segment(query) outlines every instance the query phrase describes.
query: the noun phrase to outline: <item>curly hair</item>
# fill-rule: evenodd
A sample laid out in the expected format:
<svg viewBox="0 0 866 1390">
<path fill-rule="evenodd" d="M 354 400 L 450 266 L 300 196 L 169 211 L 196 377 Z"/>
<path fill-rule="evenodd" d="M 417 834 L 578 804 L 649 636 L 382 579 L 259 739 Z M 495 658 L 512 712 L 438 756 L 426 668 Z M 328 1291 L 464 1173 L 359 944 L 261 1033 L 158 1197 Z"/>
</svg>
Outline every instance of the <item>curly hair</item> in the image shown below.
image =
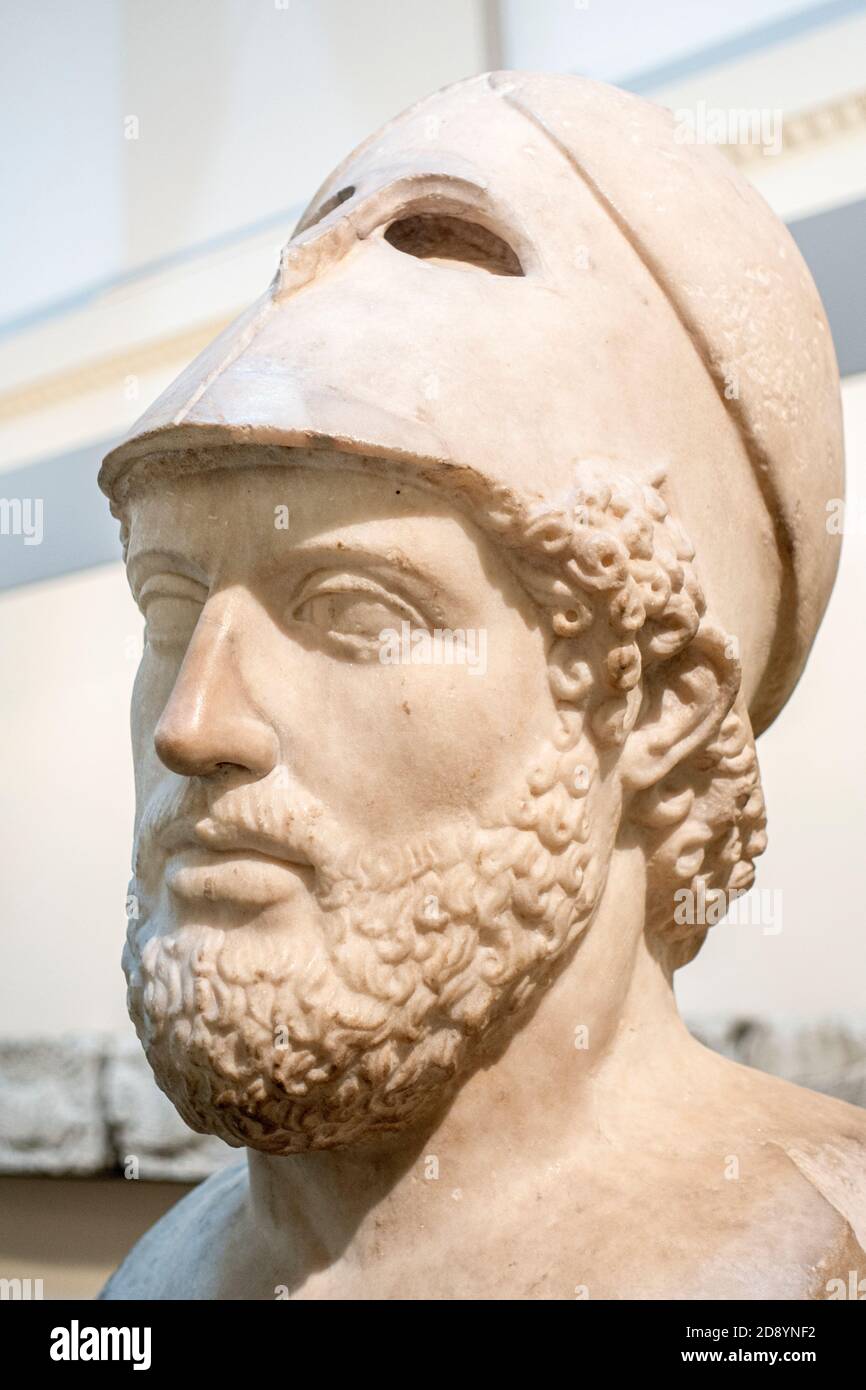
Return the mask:
<svg viewBox="0 0 866 1390">
<path fill-rule="evenodd" d="M 644 828 L 648 867 L 647 928 L 663 936 L 677 966 L 692 958 L 704 940 L 707 926 L 677 923 L 673 914 L 678 890 L 724 892 L 727 901 L 749 888 L 754 880 L 753 860 L 766 848 L 766 815 L 752 729 L 741 693 L 736 641 L 711 622 L 694 566 L 695 550 L 658 490 L 660 475 L 645 483 L 619 471 L 607 460 L 584 460 L 575 466 L 573 485 L 564 499 L 528 509 L 503 492 L 485 520 L 507 547 L 522 585 L 547 615 L 553 637 L 549 661 L 549 682 L 560 715 L 560 767 L 551 770 L 545 785 L 571 777 L 570 753 L 582 721 L 587 719 L 600 754 L 618 749 L 638 723 L 653 690 L 662 690 L 672 666 L 699 636 L 711 640 L 718 659 L 728 665 L 735 697 L 708 739 L 650 789 L 635 796 L 626 811 L 627 818 Z"/>
</svg>

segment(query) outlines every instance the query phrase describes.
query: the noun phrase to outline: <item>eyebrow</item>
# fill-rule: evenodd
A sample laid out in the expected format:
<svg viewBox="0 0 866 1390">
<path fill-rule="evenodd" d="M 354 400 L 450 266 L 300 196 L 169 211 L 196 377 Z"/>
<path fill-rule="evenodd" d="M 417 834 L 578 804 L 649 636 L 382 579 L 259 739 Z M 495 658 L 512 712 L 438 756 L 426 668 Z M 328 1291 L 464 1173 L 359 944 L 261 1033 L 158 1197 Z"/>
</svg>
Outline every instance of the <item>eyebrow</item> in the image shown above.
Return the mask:
<svg viewBox="0 0 866 1390">
<path fill-rule="evenodd" d="M 348 540 L 320 541 L 309 540 L 294 548 L 293 555 L 297 560 L 327 560 L 332 566 L 335 559 L 346 559 L 348 564 L 384 571 L 405 586 L 410 594 L 429 603 L 440 598 L 442 602 L 453 603 L 460 599 L 439 573 L 435 573 L 419 564 L 398 547 L 389 546 L 389 553 L 371 549 L 366 545 Z"/>
<path fill-rule="evenodd" d="M 406 589 L 408 596 L 437 607 L 458 603 L 462 597 L 441 576 L 420 565 L 398 547 L 390 545 L 387 553 L 348 539 L 336 539 L 327 541 L 310 539 L 293 547 L 282 561 L 267 567 L 271 574 L 285 568 L 288 558 L 296 565 L 304 563 L 308 572 L 316 562 L 331 567 L 343 560 L 350 566 L 363 566 L 372 571 L 378 570 Z M 210 581 L 204 570 L 180 552 L 162 548 L 148 548 L 136 552 L 128 558 L 126 568 L 130 588 L 137 601 L 140 591 L 147 579 L 157 574 L 179 574 L 200 585 L 207 592 L 210 588 Z"/>
<path fill-rule="evenodd" d="M 148 578 L 157 573 L 171 573 L 181 575 L 200 585 L 206 590 L 209 588 L 208 578 L 200 567 L 178 552 L 161 549 L 145 549 L 137 552 L 128 558 L 126 567 L 129 584 L 135 596 Z"/>
</svg>

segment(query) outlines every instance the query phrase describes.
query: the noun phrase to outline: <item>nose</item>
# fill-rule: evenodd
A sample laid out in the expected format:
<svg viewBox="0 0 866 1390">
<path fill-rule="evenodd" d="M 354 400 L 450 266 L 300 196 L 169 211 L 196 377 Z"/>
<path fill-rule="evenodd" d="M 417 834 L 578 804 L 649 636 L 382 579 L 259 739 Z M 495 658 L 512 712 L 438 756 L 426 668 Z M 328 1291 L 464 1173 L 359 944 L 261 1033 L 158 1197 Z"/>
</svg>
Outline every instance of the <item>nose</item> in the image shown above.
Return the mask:
<svg viewBox="0 0 866 1390">
<path fill-rule="evenodd" d="M 276 733 L 253 704 L 239 668 L 231 613 L 210 611 L 212 599 L 201 613 L 171 693 L 155 731 L 154 740 L 157 755 L 169 770 L 187 777 L 206 777 L 226 768 L 239 769 L 258 778 L 265 777 L 277 765 L 279 750 Z"/>
</svg>

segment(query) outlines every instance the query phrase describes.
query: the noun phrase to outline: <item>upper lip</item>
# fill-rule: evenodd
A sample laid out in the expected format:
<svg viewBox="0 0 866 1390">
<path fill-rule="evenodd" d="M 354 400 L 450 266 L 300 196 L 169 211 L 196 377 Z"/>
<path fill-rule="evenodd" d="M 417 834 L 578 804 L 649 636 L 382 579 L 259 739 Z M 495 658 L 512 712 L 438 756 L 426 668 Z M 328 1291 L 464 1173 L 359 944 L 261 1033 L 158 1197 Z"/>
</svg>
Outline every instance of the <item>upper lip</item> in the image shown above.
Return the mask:
<svg viewBox="0 0 866 1390">
<path fill-rule="evenodd" d="M 311 860 L 296 847 L 263 832 L 253 831 L 239 831 L 205 820 L 194 823 L 179 821 L 168 827 L 161 838 L 164 846 L 170 852 L 193 848 L 214 853 L 246 852 L 277 860 L 287 864 L 311 867 Z"/>
</svg>

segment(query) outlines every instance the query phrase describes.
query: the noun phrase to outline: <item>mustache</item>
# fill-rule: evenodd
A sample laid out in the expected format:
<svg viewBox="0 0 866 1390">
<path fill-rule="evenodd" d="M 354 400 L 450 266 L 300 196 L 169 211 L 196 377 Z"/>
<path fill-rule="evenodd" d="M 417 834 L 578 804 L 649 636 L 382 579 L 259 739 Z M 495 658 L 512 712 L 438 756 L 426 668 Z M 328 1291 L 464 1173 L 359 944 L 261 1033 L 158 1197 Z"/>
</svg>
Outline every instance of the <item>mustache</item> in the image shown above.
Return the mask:
<svg viewBox="0 0 866 1390">
<path fill-rule="evenodd" d="M 252 851 L 292 863 L 318 867 L 323 857 L 321 838 L 325 823 L 324 807 L 299 791 L 279 770 L 264 780 L 232 787 L 208 785 L 201 779 L 179 779 L 161 784 L 146 805 L 135 834 L 133 849 L 133 871 L 138 877 L 153 859 L 184 847 L 194 846 L 215 851 L 242 850 Z"/>
</svg>

